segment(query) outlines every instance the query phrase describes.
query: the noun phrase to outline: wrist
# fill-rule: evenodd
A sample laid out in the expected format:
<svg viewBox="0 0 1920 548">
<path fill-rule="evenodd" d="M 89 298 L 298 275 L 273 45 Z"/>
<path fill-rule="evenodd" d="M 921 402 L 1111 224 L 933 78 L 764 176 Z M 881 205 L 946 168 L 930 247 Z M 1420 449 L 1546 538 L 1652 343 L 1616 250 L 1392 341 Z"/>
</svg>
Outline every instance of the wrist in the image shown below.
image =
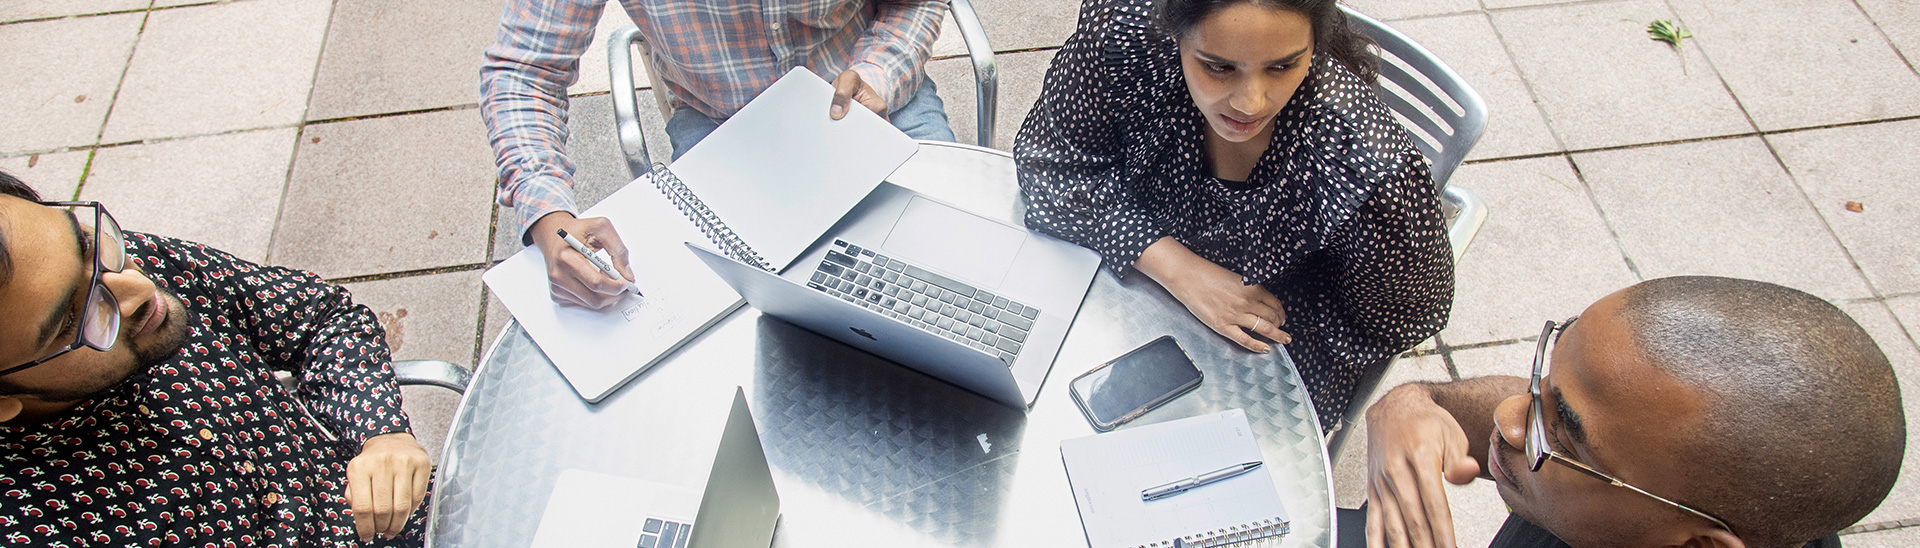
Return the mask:
<svg viewBox="0 0 1920 548">
<path fill-rule="evenodd" d="M 575 219 L 573 214 L 563 210 L 559 210 L 544 215 L 534 222 L 527 231 L 534 245 L 546 250 L 554 243 L 560 241 L 556 231 L 558 226 Z"/>
</svg>

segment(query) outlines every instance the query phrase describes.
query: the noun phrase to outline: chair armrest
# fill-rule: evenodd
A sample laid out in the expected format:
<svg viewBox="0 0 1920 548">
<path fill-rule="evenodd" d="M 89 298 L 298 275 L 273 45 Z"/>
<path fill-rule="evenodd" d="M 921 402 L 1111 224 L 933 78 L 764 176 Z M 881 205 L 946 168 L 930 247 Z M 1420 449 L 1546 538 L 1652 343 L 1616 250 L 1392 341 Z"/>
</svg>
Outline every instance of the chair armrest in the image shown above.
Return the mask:
<svg viewBox="0 0 1920 548">
<path fill-rule="evenodd" d="M 1449 206 L 1456 211 L 1447 228 L 1449 240 L 1452 246 L 1454 259 L 1456 266 L 1489 214 L 1489 209 L 1485 201 L 1474 192 L 1458 185 L 1447 185 L 1440 195 L 1444 206 Z"/>
<path fill-rule="evenodd" d="M 977 104 L 977 146 L 992 148 L 997 108 L 997 71 L 994 59 L 994 53 L 977 13 L 968 0 L 950 0 L 949 8 L 965 43 L 974 67 Z"/>
<path fill-rule="evenodd" d="M 463 393 L 471 378 L 471 372 L 464 368 L 446 361 L 432 360 L 407 360 L 393 362 L 392 367 L 399 385 L 403 386 L 414 385 L 428 385 L 437 386 Z"/>
<path fill-rule="evenodd" d="M 637 43 L 645 47 L 644 39 L 636 26 L 629 25 L 614 31 L 607 43 L 610 92 L 614 109 L 617 136 L 631 176 L 636 177 L 649 172 L 652 163 L 638 113 L 631 59 L 631 47 Z"/>
</svg>

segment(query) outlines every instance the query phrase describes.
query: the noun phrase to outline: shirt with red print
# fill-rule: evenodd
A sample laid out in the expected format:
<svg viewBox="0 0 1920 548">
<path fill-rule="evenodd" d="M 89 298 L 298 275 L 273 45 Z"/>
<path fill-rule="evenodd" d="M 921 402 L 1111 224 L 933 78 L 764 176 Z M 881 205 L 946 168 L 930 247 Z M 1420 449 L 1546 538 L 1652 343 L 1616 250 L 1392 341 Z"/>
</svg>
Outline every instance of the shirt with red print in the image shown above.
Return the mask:
<svg viewBox="0 0 1920 548">
<path fill-rule="evenodd" d="M 129 260 L 184 301 L 188 328 L 182 346 L 171 358 L 147 368 L 42 425 L 0 425 L 0 545 L 63 546 L 359 546 L 347 497 L 346 467 L 368 437 L 409 430 L 381 328 L 368 308 L 352 303 L 348 293 L 307 272 L 253 264 L 199 244 L 131 232 L 126 236 Z M 371 545 L 420 545 L 427 504 L 422 504 L 401 536 Z M 273 373 L 289 370 L 301 383 L 290 393 Z"/>
</svg>

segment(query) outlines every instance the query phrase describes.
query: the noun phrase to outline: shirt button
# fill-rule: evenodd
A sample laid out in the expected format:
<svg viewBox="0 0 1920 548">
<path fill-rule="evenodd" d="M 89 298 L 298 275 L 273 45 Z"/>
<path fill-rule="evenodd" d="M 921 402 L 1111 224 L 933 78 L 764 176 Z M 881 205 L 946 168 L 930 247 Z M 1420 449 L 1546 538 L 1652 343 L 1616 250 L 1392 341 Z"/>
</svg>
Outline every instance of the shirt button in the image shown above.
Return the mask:
<svg viewBox="0 0 1920 548">
<path fill-rule="evenodd" d="M 204 440 L 211 440 L 213 437 L 213 433 L 208 429 L 203 428 L 198 433 L 200 438 Z"/>
<path fill-rule="evenodd" d="M 268 493 L 265 498 L 265 502 L 269 505 L 273 505 L 277 504 L 280 500 L 280 496 L 276 493 Z"/>
<path fill-rule="evenodd" d="M 782 27 L 782 23 L 778 22 L 770 23 L 770 28 L 775 31 L 779 31 Z"/>
<path fill-rule="evenodd" d="M 148 407 L 140 404 L 137 408 L 140 413 L 144 415 L 150 415 L 152 414 Z"/>
<path fill-rule="evenodd" d="M 242 469 L 246 473 L 251 474 L 255 472 L 255 466 L 249 462 L 243 463 Z"/>
</svg>

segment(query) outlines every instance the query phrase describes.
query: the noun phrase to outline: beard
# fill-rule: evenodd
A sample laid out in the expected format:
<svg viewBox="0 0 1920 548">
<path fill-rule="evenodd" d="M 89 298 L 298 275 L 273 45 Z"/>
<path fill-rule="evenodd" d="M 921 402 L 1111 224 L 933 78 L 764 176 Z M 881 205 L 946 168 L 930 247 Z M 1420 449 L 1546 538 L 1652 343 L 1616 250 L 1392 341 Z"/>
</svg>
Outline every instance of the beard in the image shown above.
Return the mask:
<svg viewBox="0 0 1920 548">
<path fill-rule="evenodd" d="M 137 339 L 123 333 L 118 344 L 126 345 L 131 359 L 112 363 L 80 374 L 62 386 L 50 388 L 30 388 L 20 386 L 0 376 L 0 396 L 24 396 L 47 402 L 65 403 L 87 400 L 119 386 L 138 371 L 143 371 L 173 358 L 184 343 L 188 327 L 187 318 L 190 313 L 179 296 L 166 287 L 155 284 L 161 298 L 150 302 L 134 312 L 133 317 L 143 318 L 152 313 L 151 307 L 164 306 L 169 308 L 166 320 L 144 339 Z M 123 320 L 121 329 L 132 329 Z M 84 347 L 73 352 L 91 351 Z M 51 363 L 42 367 L 61 367 Z"/>
</svg>

